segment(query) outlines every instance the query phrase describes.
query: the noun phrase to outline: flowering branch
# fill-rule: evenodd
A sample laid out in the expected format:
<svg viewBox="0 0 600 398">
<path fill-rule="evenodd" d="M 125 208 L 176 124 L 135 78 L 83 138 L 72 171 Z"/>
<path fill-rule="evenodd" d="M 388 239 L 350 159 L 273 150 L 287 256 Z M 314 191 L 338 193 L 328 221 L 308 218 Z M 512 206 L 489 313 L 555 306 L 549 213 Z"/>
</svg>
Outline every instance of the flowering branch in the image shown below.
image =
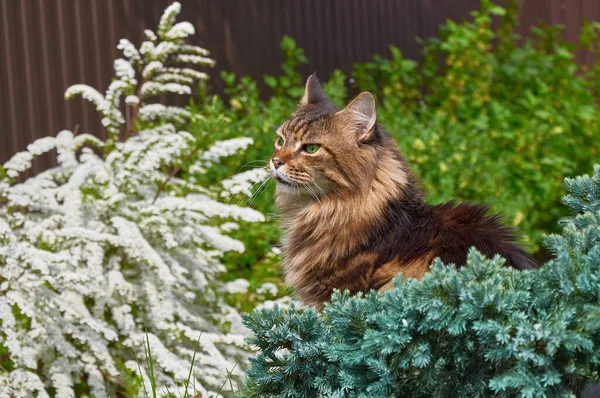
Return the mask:
<svg viewBox="0 0 600 398">
<path fill-rule="evenodd" d="M 98 397 L 117 396 L 120 365 L 137 374 L 136 356 L 141 356 L 146 335 L 155 358 L 154 375 L 157 384 L 180 396 L 195 392 L 204 396 L 215 396 L 233 364 L 240 363 L 234 374 L 240 378 L 250 356 L 239 314 L 223 300 L 229 286 L 220 279 L 225 268 L 220 259 L 228 251 L 244 251 L 244 245 L 228 235 L 236 221 L 259 222 L 265 218 L 255 210 L 217 202 L 222 187 L 205 187 L 174 177 L 186 162 L 196 158 L 196 166 L 205 167 L 248 146 L 253 140 L 244 138 L 222 141 L 207 149 L 191 134 L 180 129 L 192 118 L 186 109 L 147 102 L 153 97 L 167 92 L 188 93 L 197 81 L 207 75 L 177 64 L 213 65 L 206 50 L 183 43 L 194 30 L 190 23 L 174 23 L 181 6 L 174 2 L 164 13 L 156 33 L 150 30 L 139 49 L 123 38 L 119 45 L 125 58 L 114 61 L 115 78 L 104 95 L 87 85 L 70 86 L 65 95 L 68 99 L 79 94 L 96 105 L 109 136 L 105 142 L 90 135 L 62 131 L 55 137 L 40 138 L 0 167 L 0 350 L 2 362 L 11 365 L 0 369 L 0 397 L 70 397 L 85 382 L 86 394 Z M 58 166 L 18 184 L 17 177 L 31 167 L 34 158 L 56 148 Z M 191 375 L 188 369 L 199 333 L 203 336 Z M 169 183 L 169 197 L 159 197 Z M 123 97 L 126 105 L 125 117 L 121 111 Z"/>
<path fill-rule="evenodd" d="M 150 30 L 145 31 L 146 39 L 138 49 L 128 39 L 121 39 L 118 48 L 122 51 L 125 58 L 115 60 L 114 67 L 116 78 L 109 86 L 104 96 L 92 87 L 81 84 L 72 86 L 65 92 L 65 98 L 70 99 L 78 95 L 94 104 L 103 117 L 102 122 L 108 133 L 107 147 L 112 150 L 124 128 L 124 132 L 121 142 L 127 139 L 134 133 L 135 123 L 138 119 L 143 122 L 153 122 L 174 123 L 179 126 L 187 125 L 191 116 L 179 108 L 173 107 L 159 107 L 147 101 L 159 95 L 170 93 L 191 94 L 198 81 L 208 79 L 207 74 L 185 67 L 188 63 L 197 66 L 214 66 L 214 60 L 207 57 L 209 52 L 203 48 L 185 43 L 186 39 L 195 32 L 194 28 L 189 22 L 173 23 L 181 7 L 176 1 L 165 10 L 156 33 Z M 121 96 L 125 96 L 126 118 L 121 114 Z"/>
<path fill-rule="evenodd" d="M 161 183 L 153 199 L 152 203 L 154 204 L 159 197 L 161 193 L 169 182 L 176 174 L 180 172 L 184 165 L 186 165 L 189 160 L 197 153 L 200 148 L 201 147 L 197 147 L 192 151 L 180 162 L 178 166 L 173 169 L 169 174 L 167 178 Z"/>
</svg>

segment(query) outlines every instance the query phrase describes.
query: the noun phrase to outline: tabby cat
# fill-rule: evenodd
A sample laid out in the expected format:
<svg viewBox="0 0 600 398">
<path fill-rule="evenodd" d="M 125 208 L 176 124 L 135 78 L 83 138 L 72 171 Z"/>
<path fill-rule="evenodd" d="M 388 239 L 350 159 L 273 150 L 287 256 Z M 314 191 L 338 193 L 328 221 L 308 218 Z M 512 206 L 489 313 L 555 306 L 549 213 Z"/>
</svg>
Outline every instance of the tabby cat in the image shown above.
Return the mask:
<svg viewBox="0 0 600 398">
<path fill-rule="evenodd" d="M 372 94 L 363 91 L 342 111 L 329 101 L 315 75 L 307 79 L 305 94 L 297 111 L 278 128 L 273 155 L 267 167 L 271 177 L 277 181 L 276 204 L 281 212 L 286 236 L 284 244 L 284 265 L 286 280 L 305 304 L 321 308 L 329 299 L 333 289 L 348 290 L 352 293 L 376 290 L 384 291 L 392 287 L 392 280 L 401 272 L 405 278 L 421 278 L 428 270 L 433 260 L 438 256 L 443 262 L 463 266 L 469 249 L 472 245 L 488 257 L 498 254 L 506 259 L 506 264 L 517 269 L 535 268 L 537 264 L 517 245 L 509 228 L 500 225 L 498 216 L 485 216 L 488 208 L 472 204 L 451 202 L 433 206 L 425 203 L 423 194 L 396 144 L 376 122 L 375 102 Z"/>
</svg>

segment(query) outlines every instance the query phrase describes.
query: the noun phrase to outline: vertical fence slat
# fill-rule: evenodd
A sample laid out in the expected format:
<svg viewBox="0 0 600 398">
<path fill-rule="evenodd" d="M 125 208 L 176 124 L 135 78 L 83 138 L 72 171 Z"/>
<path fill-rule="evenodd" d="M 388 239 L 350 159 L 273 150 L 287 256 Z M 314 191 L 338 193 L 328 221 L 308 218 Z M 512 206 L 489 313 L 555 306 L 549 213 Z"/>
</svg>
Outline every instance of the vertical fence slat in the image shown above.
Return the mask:
<svg viewBox="0 0 600 398">
<path fill-rule="evenodd" d="M 0 93 L 1 97 L 6 106 L 8 112 L 4 114 L 2 126 L 3 130 L 0 133 L 3 135 L 0 142 L 7 142 L 7 145 L 3 145 L 3 151 L 0 151 L 1 156 L 0 161 L 4 162 L 13 154 L 19 151 L 18 143 L 16 139 L 17 129 L 17 124 L 16 89 L 17 81 L 15 80 L 14 71 L 12 65 L 14 61 L 14 53 L 12 49 L 14 39 L 10 33 L 11 19 L 9 13 L 10 6 L 7 1 L 2 1 L 0 6 L 2 25 L 2 39 L 3 57 L 5 61 L 0 63 L 0 68 L 7 75 L 0 77 L 6 83 L 3 87 L 5 92 Z"/>
<path fill-rule="evenodd" d="M 37 112 L 34 103 L 36 99 L 36 94 L 33 89 L 34 80 L 34 76 L 32 72 L 32 60 L 33 56 L 31 48 L 33 44 L 31 37 L 30 23 L 27 19 L 31 12 L 30 3 L 25 7 L 21 8 L 19 14 L 20 14 L 19 23 L 21 36 L 17 42 L 22 48 L 22 61 L 21 66 L 24 73 L 23 78 L 25 90 L 22 92 L 25 96 L 26 111 L 29 117 L 21 118 L 21 122 L 23 127 L 22 133 L 20 135 L 22 145 L 27 141 L 32 142 L 35 138 L 36 127 L 34 123 Z"/>
</svg>

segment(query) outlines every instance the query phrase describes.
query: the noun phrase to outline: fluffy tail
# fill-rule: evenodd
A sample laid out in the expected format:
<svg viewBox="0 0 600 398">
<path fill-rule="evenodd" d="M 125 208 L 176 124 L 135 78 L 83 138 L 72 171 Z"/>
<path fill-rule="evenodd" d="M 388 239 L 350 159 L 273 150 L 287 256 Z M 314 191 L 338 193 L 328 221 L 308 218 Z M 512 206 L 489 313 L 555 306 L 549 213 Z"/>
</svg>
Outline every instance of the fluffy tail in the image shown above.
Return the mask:
<svg viewBox="0 0 600 398">
<path fill-rule="evenodd" d="M 531 269 L 535 269 L 539 268 L 539 265 L 517 245 L 514 245 L 514 248 L 506 253 L 505 257 L 507 260 L 508 265 L 516 269 L 523 270 Z"/>
</svg>

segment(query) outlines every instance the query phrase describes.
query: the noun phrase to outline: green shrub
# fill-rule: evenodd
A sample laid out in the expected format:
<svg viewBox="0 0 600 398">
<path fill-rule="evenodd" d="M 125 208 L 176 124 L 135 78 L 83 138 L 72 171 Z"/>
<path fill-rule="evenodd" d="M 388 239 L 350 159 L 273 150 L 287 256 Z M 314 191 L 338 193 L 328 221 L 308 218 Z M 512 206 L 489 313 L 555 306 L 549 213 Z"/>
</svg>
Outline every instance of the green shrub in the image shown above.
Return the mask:
<svg viewBox="0 0 600 398">
<path fill-rule="evenodd" d="M 435 203 L 455 198 L 489 204 L 494 212 L 504 213 L 508 224 L 515 226 L 530 250 L 542 259 L 545 254 L 540 248 L 542 233 L 555 230 L 555 220 L 565 214 L 559 203 L 562 190 L 562 176 L 584 173 L 598 157 L 598 147 L 594 139 L 600 133 L 600 62 L 581 70 L 574 60 L 575 47 L 560 40 L 560 27 L 534 28 L 534 38 L 525 41 L 514 33 L 517 7 L 514 1 L 505 9 L 485 1 L 470 21 L 459 23 L 449 22 L 442 27 L 440 37 L 425 42 L 423 63 L 405 59 L 398 49 L 391 47 L 391 58 L 376 56 L 372 62 L 355 65 L 353 91 L 372 91 L 378 98 L 378 122 L 397 139 L 427 193 L 429 201 Z M 244 136 L 252 137 L 254 144 L 242 156 L 230 158 L 203 173 L 186 170 L 205 184 L 214 184 L 237 172 L 266 165 L 271 153 L 275 130 L 295 109 L 302 94 L 304 77 L 298 73 L 298 67 L 306 63 L 306 56 L 290 37 L 281 41 L 285 59 L 281 75 L 263 77 L 269 92 L 260 92 L 258 83 L 249 78 L 221 72 L 226 85 L 225 95 L 204 95 L 201 101 L 187 108 L 198 116 L 189 128 L 196 135 L 208 130 L 203 139 L 213 140 Z M 227 255 L 226 260 L 230 278 L 244 277 L 251 282 L 251 291 L 266 281 L 279 283 L 278 256 L 271 254 L 271 248 L 281 240 L 273 200 L 273 182 L 267 182 L 254 198 L 234 197 L 230 201 L 246 203 L 268 215 L 269 221 L 259 225 L 243 226 L 233 234 L 248 247 L 244 253 Z M 324 86 L 332 101 L 340 106 L 349 99 L 344 74 L 336 70 Z M 582 33 L 582 45 L 591 50 L 597 50 L 599 24 L 589 23 Z M 495 30 L 492 19 L 495 14 L 501 23 Z"/>
<path fill-rule="evenodd" d="M 376 56 L 372 62 L 356 66 L 354 76 L 360 89 L 374 92 L 378 100 L 378 120 L 399 142 L 415 172 L 419 175 L 430 200 L 436 202 L 457 198 L 493 205 L 493 211 L 506 214 L 508 223 L 518 227 L 533 251 L 537 251 L 543 232 L 551 230 L 556 219 L 564 214 L 559 202 L 562 189 L 562 176 L 584 173 L 598 158 L 597 138 L 600 132 L 600 111 L 597 85 L 598 65 L 582 74 L 574 59 L 575 46 L 562 41 L 559 27 L 533 28 L 533 39 L 524 40 L 514 33 L 516 6 L 514 1 L 506 10 L 483 0 L 481 10 L 472 13 L 472 20 L 458 24 L 450 21 L 441 30 L 441 36 L 428 41 L 424 47 L 424 60 L 422 64 L 404 58 L 398 49 L 391 47 L 392 59 Z M 584 30 L 583 45 L 592 50 L 598 26 L 591 24 Z M 494 15 L 502 16 L 502 24 L 495 31 L 492 21 Z"/>
<path fill-rule="evenodd" d="M 254 359 L 241 397 L 378 397 L 399 396 L 422 397 L 547 397 L 570 396 L 581 391 L 590 380 L 597 380 L 600 361 L 600 178 L 600 166 L 595 166 L 593 177 L 585 176 L 566 181 L 571 193 L 564 201 L 576 214 L 562 221 L 563 235 L 549 235 L 544 242 L 555 257 L 538 271 L 519 271 L 503 266 L 501 257 L 487 259 L 473 249 L 469 254 L 467 267 L 459 270 L 437 262 L 421 282 L 412 279 L 406 282 L 396 281 L 396 288 L 384 294 L 373 292 L 365 297 L 336 293 L 321 318 L 314 309 L 299 311 L 294 308 L 256 311 L 245 317 L 245 324 L 256 334 L 248 341 L 260 349 L 260 354 Z"/>
</svg>

